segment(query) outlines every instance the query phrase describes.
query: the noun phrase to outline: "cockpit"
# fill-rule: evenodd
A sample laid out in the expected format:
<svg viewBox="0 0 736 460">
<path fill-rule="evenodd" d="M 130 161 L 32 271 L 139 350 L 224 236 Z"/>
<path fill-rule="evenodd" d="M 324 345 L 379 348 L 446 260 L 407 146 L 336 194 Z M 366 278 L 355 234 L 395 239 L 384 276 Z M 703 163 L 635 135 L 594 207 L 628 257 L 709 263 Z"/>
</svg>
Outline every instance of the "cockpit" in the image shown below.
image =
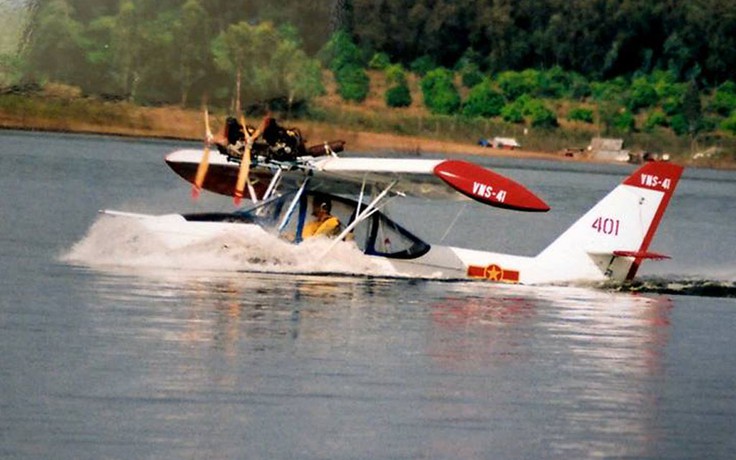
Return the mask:
<svg viewBox="0 0 736 460">
<path fill-rule="evenodd" d="M 431 249 L 429 245 L 378 210 L 372 209 L 367 216 L 361 216 L 362 211 L 366 210 L 367 204 L 359 203 L 355 200 L 331 194 L 323 194 L 306 190 L 304 193 L 292 192 L 273 197 L 248 209 L 230 214 L 229 221 L 256 223 L 267 230 L 277 232 L 282 237 L 300 244 L 305 238 L 305 228 L 319 211 L 314 209 L 315 203 L 324 207 L 325 200 L 329 200 L 329 213 L 340 221 L 339 229 L 333 236 L 354 242 L 364 254 L 403 259 L 412 259 L 426 254 Z"/>
</svg>

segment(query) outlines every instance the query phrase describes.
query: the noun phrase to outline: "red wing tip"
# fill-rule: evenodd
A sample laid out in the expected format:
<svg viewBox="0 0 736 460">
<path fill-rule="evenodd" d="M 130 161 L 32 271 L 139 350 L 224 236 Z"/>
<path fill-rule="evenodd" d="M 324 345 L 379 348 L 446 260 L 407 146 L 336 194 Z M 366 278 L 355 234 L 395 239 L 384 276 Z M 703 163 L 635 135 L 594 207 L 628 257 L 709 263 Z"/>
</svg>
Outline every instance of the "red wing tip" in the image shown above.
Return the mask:
<svg viewBox="0 0 736 460">
<path fill-rule="evenodd" d="M 509 178 L 476 164 L 461 160 L 445 160 L 436 165 L 433 170 L 434 174 L 460 193 L 482 203 L 495 207 L 519 211 L 534 212 L 545 212 L 550 210 L 549 206 L 540 198 L 521 184 Z"/>
</svg>

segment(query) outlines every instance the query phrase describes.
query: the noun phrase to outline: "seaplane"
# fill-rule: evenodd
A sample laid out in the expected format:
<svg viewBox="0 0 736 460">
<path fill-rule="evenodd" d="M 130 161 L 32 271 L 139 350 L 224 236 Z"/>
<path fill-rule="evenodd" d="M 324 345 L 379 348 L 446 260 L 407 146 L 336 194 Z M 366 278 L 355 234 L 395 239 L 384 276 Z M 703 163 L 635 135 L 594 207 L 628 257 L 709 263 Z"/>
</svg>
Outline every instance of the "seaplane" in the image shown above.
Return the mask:
<svg viewBox="0 0 736 460">
<path fill-rule="evenodd" d="M 360 157 L 340 155 L 344 142 L 334 141 L 298 150 L 291 155 L 273 155 L 257 141 L 268 125 L 267 119 L 258 129 L 243 129 L 244 142 L 240 154 L 231 155 L 224 147 L 211 156 L 212 138 L 207 121 L 207 136 L 204 149 L 179 149 L 168 154 L 164 160 L 172 170 L 192 185 L 192 196 L 197 197 L 202 190 L 233 197 L 237 205 L 247 196 L 249 203 L 231 212 L 151 215 L 105 210 L 101 212 L 112 218 L 135 219 L 172 249 L 184 248 L 217 235 L 259 230 L 301 245 L 306 238 L 305 228 L 319 205 L 340 221 L 331 234 L 332 244 L 349 244 L 357 246 L 364 256 L 381 258 L 400 276 L 447 279 L 468 279 L 529 285 L 622 282 L 633 279 L 644 260 L 663 260 L 669 256 L 648 250 L 684 170 L 681 166 L 666 162 L 648 162 L 627 177 L 536 256 L 520 256 L 491 251 L 430 244 L 385 214 L 382 210 L 391 200 L 408 196 L 436 199 L 460 198 L 474 200 L 487 206 L 513 212 L 549 212 L 550 205 L 517 181 L 469 161 L 454 159 Z"/>
</svg>

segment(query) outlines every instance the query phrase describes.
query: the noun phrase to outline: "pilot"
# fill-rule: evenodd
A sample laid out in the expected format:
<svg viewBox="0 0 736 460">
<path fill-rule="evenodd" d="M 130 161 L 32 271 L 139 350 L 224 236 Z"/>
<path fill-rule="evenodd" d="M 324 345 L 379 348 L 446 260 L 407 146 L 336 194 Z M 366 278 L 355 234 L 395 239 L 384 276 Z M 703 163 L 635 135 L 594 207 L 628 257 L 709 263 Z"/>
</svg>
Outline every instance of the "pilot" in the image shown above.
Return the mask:
<svg viewBox="0 0 736 460">
<path fill-rule="evenodd" d="M 331 214 L 331 201 L 328 197 L 316 196 L 313 199 L 313 205 L 312 214 L 315 219 L 306 224 L 302 232 L 303 238 L 322 235 L 330 237 L 334 237 L 339 235 L 341 228 L 341 224 L 339 219 Z"/>
</svg>

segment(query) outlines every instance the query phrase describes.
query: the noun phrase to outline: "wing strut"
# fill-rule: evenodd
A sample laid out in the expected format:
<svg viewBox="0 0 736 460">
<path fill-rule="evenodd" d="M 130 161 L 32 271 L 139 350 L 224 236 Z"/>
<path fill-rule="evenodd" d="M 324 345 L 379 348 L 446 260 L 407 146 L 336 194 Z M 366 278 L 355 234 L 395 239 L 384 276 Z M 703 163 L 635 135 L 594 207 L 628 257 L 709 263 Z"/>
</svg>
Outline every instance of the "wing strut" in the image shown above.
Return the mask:
<svg viewBox="0 0 736 460">
<path fill-rule="evenodd" d="M 278 228 L 278 233 L 281 233 L 288 223 L 296 207 L 296 206 L 304 192 L 310 176 L 306 176 L 300 187 L 291 202 Z"/>
<path fill-rule="evenodd" d="M 283 169 L 279 168 L 274 175 L 271 180 L 268 187 L 263 196 L 262 200 L 268 199 L 275 191 L 280 183 Z"/>
</svg>

